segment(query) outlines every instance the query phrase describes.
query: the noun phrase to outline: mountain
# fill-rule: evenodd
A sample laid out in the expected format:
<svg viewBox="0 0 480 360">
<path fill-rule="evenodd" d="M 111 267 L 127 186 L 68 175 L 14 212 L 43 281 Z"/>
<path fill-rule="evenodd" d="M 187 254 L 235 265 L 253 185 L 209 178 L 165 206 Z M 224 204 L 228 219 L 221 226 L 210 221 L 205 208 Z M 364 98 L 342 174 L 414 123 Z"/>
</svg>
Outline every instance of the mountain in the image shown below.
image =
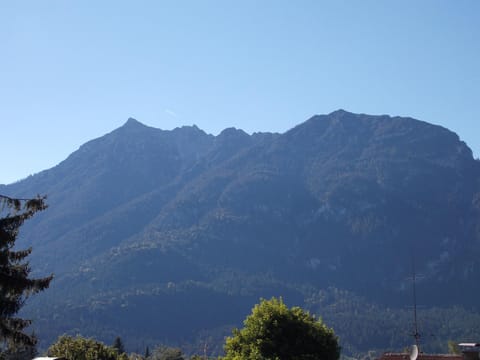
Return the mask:
<svg viewBox="0 0 480 360">
<path fill-rule="evenodd" d="M 427 347 L 438 349 L 454 336 L 479 337 L 480 317 L 475 284 L 480 272 L 480 162 L 474 159 L 468 146 L 449 130 L 410 118 L 363 115 L 339 110 L 327 115 L 315 116 L 283 134 L 257 133 L 250 135 L 232 127 L 213 137 L 194 126 L 162 131 L 129 119 L 123 126 L 102 137 L 86 143 L 57 166 L 16 183 L 0 187 L 0 193 L 16 196 L 48 195 L 49 209 L 25 225 L 19 246 L 34 246 L 31 263 L 37 273 L 55 273 L 57 278 L 49 290 L 30 299 L 23 313 L 33 318 L 44 345 L 64 332 L 100 337 L 109 343 L 120 334 L 132 348 L 164 342 L 181 345 L 195 351 L 195 344 L 210 342 L 212 353 L 219 353 L 222 339 L 232 326 L 237 326 L 260 297 L 283 296 L 287 303 L 304 306 L 319 314 L 339 332 L 345 352 L 352 355 L 372 349 L 401 348 L 409 344 L 411 292 L 412 261 L 421 275 L 418 285 L 419 301 L 426 306 L 424 328 L 441 332 L 436 340 L 425 340 Z"/>
</svg>

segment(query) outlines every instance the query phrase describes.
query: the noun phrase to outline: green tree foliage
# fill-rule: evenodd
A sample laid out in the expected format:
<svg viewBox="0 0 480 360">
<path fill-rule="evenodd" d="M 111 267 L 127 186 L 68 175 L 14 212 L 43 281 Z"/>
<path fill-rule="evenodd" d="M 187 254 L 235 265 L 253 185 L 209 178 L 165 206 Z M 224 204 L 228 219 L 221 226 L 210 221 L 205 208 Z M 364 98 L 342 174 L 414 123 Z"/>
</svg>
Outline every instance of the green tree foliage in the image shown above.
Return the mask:
<svg viewBox="0 0 480 360">
<path fill-rule="evenodd" d="M 449 340 L 448 343 L 448 352 L 451 354 L 461 354 L 461 351 L 458 345 L 455 341 Z"/>
<path fill-rule="evenodd" d="M 164 346 L 160 346 L 155 348 L 149 358 L 149 359 L 154 360 L 183 360 L 185 359 L 180 349 L 171 347 Z"/>
<path fill-rule="evenodd" d="M 34 336 L 26 334 L 24 330 L 32 321 L 15 317 L 29 295 L 42 291 L 48 287 L 53 276 L 35 279 L 29 277 L 31 270 L 26 259 L 31 252 L 31 248 L 24 250 L 14 250 L 15 242 L 22 224 L 36 213 L 46 209 L 45 198 L 39 197 L 32 199 L 19 199 L 0 195 L 0 322 L 0 352 L 25 347 L 35 346 L 36 340 Z"/>
<path fill-rule="evenodd" d="M 269 300 L 263 300 L 253 308 L 252 312 L 244 322 L 244 328 L 240 330 L 234 329 L 232 337 L 227 338 L 225 346 L 225 354 L 224 360 L 290 360 L 313 360 L 317 359 L 328 360 L 337 360 L 340 355 L 340 349 L 337 338 L 332 330 L 312 315 L 298 307 L 289 308 L 284 304 L 282 299 L 273 298 Z"/>
<path fill-rule="evenodd" d="M 8 348 L 0 354 L 0 360 L 30 360 L 36 357 L 38 353 L 35 345 L 16 345 L 18 346 Z"/>
<path fill-rule="evenodd" d="M 58 339 L 54 344 L 50 346 L 47 352 L 49 356 L 58 357 L 64 357 L 70 360 L 96 360 L 100 359 L 105 360 L 127 360 L 128 356 L 124 353 L 120 355 L 117 350 L 93 339 L 84 338 L 80 336 L 74 337 L 64 335 L 58 338 Z"/>
<path fill-rule="evenodd" d="M 113 348 L 117 350 L 118 354 L 122 354 L 125 353 L 125 350 L 123 342 L 120 337 L 117 336 L 114 341 L 113 346 Z"/>
</svg>

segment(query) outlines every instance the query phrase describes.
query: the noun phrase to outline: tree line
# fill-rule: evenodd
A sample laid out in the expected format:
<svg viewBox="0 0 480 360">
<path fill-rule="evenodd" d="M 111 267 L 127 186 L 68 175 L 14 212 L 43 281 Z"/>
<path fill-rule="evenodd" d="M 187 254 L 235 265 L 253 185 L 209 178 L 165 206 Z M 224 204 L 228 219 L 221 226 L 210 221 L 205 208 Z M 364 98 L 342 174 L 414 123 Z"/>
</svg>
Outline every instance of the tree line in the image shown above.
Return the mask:
<svg viewBox="0 0 480 360">
<path fill-rule="evenodd" d="M 252 309 L 252 313 L 246 318 L 242 329 L 234 329 L 232 336 L 226 339 L 224 360 L 237 360 L 286 359 L 305 360 L 309 359 L 338 360 L 340 353 L 338 339 L 332 329 L 328 328 L 322 321 L 299 307 L 288 308 L 280 297 L 267 300 L 263 299 Z M 32 359 L 36 354 L 36 334 L 25 332 L 32 321 L 16 317 L 28 297 L 49 287 L 53 275 L 41 278 L 30 277 L 31 270 L 27 258 L 33 249 L 16 250 L 15 243 L 21 226 L 36 213 L 47 208 L 45 197 L 25 198 L 13 198 L 0 193 L 0 360 L 14 360 Z M 185 360 L 188 358 L 178 349 L 164 346 L 156 347 L 151 353 L 147 346 L 143 355 L 132 353 L 127 355 L 121 338 L 117 337 L 112 346 L 108 346 L 94 339 L 64 335 L 48 348 L 47 355 L 72 360 Z M 206 349 L 204 354 L 191 356 L 190 359 L 207 359 Z"/>
</svg>

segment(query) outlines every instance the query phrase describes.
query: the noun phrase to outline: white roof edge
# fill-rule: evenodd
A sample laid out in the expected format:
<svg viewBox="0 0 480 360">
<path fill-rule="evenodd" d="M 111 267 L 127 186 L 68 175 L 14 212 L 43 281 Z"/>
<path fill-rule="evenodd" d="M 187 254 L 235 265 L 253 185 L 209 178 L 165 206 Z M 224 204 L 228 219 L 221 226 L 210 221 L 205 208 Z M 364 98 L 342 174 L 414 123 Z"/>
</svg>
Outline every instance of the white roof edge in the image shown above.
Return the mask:
<svg viewBox="0 0 480 360">
<path fill-rule="evenodd" d="M 472 347 L 479 347 L 480 345 L 479 343 L 460 343 L 457 345 L 461 346 Z"/>
</svg>

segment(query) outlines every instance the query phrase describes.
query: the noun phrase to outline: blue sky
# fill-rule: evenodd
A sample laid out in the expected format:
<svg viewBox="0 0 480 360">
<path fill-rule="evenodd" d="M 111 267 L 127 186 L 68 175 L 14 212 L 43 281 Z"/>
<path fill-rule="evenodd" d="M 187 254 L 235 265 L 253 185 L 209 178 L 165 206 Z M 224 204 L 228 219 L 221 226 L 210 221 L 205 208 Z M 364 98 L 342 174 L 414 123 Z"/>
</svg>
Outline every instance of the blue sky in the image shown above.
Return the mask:
<svg viewBox="0 0 480 360">
<path fill-rule="evenodd" d="M 354 112 L 408 116 L 444 126 L 456 132 L 472 149 L 477 158 L 480 154 L 480 0 L 356 1 L 309 1 L 255 0 L 229 1 L 65 1 L 0 1 L 0 152 L 2 156 L 0 183 L 9 183 L 55 165 L 85 142 L 113 130 L 132 117 L 148 125 L 164 129 L 194 124 L 214 135 L 230 125 L 248 131 L 285 131 L 315 114 L 328 113 L 340 108 Z"/>
</svg>

